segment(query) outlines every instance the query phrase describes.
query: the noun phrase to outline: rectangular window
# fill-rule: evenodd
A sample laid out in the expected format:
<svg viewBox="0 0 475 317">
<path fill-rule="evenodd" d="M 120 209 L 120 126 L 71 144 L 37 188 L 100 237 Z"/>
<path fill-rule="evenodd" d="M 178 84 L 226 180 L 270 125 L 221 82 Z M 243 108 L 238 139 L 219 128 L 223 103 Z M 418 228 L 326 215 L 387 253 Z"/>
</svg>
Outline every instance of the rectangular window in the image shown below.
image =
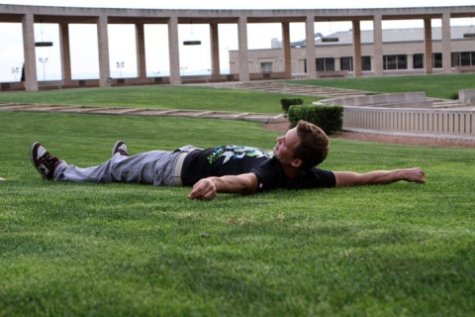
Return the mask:
<svg viewBox="0 0 475 317">
<path fill-rule="evenodd" d="M 383 58 L 383 68 L 387 70 L 407 69 L 407 56 L 405 55 L 385 55 Z"/>
<path fill-rule="evenodd" d="M 414 54 L 413 57 L 413 68 L 416 69 L 420 69 L 424 68 L 424 54 Z"/>
<path fill-rule="evenodd" d="M 326 58 L 325 61 L 325 70 L 328 71 L 334 71 L 335 69 L 335 59 L 333 58 Z"/>
<path fill-rule="evenodd" d="M 316 70 L 319 71 L 324 71 L 324 60 L 320 58 L 317 58 L 316 61 Z"/>
<path fill-rule="evenodd" d="M 371 57 L 369 56 L 362 56 L 362 70 L 365 71 L 371 71 Z"/>
<path fill-rule="evenodd" d="M 461 52 L 460 55 L 460 60 L 461 66 L 471 66 L 471 53 L 469 52 Z"/>
<path fill-rule="evenodd" d="M 341 57 L 340 62 L 340 69 L 344 71 L 353 71 L 353 58 L 351 57 Z"/>
<path fill-rule="evenodd" d="M 407 69 L 407 56 L 405 55 L 397 55 L 397 69 Z"/>
<path fill-rule="evenodd" d="M 321 72 L 324 71 L 334 71 L 335 69 L 335 59 L 333 58 L 317 58 L 316 61 L 316 70 Z"/>
<path fill-rule="evenodd" d="M 396 68 L 396 55 L 386 55 L 388 56 L 384 56 L 384 61 L 383 68 L 389 70 L 397 69 Z"/>
<path fill-rule="evenodd" d="M 261 72 L 264 73 L 271 73 L 272 71 L 273 63 L 271 62 L 261 62 L 260 64 L 261 68 Z"/>
<path fill-rule="evenodd" d="M 436 68 L 442 68 L 442 53 L 433 53 L 433 67 Z"/>
</svg>

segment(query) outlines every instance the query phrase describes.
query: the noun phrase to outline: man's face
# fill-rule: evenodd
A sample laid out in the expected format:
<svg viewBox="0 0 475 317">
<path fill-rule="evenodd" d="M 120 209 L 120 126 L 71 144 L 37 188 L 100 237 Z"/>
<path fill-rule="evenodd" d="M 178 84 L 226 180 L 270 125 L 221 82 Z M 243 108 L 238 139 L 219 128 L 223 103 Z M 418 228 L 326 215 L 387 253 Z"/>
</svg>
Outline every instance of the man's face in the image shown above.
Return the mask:
<svg viewBox="0 0 475 317">
<path fill-rule="evenodd" d="M 299 137 L 298 137 L 296 128 L 288 130 L 286 134 L 277 138 L 276 140 L 276 144 L 273 149 L 273 154 L 281 163 L 290 164 L 294 158 L 295 149 L 299 145 L 300 141 Z"/>
</svg>

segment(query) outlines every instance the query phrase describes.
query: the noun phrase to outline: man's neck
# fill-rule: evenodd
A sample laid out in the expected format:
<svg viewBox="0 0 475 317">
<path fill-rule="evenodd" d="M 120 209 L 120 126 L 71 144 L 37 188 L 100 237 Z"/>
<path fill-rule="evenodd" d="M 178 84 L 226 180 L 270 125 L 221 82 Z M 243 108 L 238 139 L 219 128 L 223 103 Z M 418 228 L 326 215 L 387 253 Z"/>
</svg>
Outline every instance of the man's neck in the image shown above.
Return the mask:
<svg viewBox="0 0 475 317">
<path fill-rule="evenodd" d="M 293 167 L 292 165 L 283 163 L 279 161 L 280 164 L 284 173 L 289 179 L 293 179 L 297 177 L 299 174 L 301 169 Z"/>
</svg>

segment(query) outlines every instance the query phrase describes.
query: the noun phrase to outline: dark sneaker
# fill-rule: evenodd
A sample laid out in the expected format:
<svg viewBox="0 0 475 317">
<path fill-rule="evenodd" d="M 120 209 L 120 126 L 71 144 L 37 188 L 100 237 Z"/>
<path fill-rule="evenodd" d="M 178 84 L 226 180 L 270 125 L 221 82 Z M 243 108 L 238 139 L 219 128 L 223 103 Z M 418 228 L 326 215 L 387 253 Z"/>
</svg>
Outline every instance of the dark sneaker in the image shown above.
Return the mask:
<svg viewBox="0 0 475 317">
<path fill-rule="evenodd" d="M 54 172 L 57 166 L 61 162 L 58 158 L 52 155 L 48 152 L 44 146 L 37 142 L 32 144 L 30 156 L 31 154 L 31 160 L 34 166 L 43 178 L 49 180 L 53 179 Z"/>
<path fill-rule="evenodd" d="M 128 150 L 127 146 L 125 142 L 121 140 L 118 140 L 113 147 L 112 152 L 112 156 L 113 156 L 117 153 L 121 153 L 119 154 L 125 156 L 129 156 L 128 154 Z"/>
</svg>

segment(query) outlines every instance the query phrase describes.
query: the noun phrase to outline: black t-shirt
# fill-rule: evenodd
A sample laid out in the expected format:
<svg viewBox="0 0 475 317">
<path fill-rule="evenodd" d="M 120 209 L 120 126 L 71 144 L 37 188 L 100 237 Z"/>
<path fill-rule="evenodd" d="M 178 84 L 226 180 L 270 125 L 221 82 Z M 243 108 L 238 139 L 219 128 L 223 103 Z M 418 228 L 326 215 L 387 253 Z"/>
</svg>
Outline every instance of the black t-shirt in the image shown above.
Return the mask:
<svg viewBox="0 0 475 317">
<path fill-rule="evenodd" d="M 293 179 L 289 179 L 285 174 L 278 160 L 274 158 L 271 153 L 253 147 L 249 147 L 232 145 L 223 146 L 201 150 L 196 150 L 188 154 L 184 161 L 181 174 L 182 183 L 186 186 L 191 186 L 199 180 L 206 177 L 212 176 L 235 175 L 252 172 L 257 176 L 259 191 L 281 188 L 292 189 L 326 187 L 335 187 L 335 177 L 333 172 L 315 168 L 301 172 L 297 178 Z"/>
</svg>

